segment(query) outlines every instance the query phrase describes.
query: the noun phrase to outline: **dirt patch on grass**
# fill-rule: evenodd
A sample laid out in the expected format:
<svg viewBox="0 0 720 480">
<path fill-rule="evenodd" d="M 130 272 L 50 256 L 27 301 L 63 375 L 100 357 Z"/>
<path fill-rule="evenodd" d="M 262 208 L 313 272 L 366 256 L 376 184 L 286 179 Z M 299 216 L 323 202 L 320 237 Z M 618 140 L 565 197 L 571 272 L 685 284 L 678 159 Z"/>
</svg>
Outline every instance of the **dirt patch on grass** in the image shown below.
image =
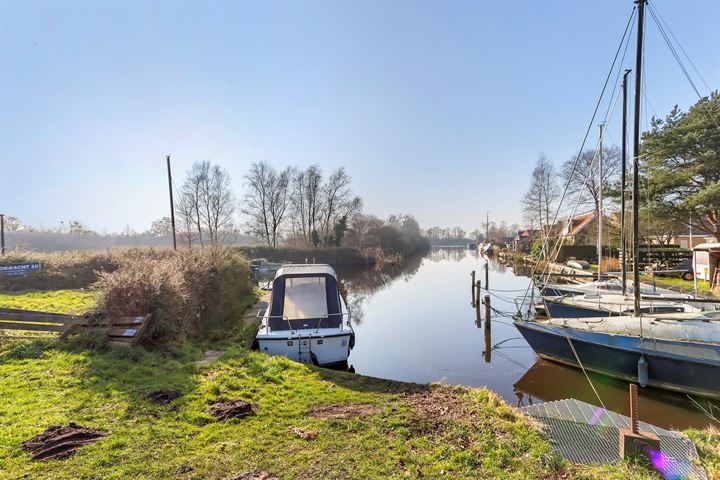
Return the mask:
<svg viewBox="0 0 720 480">
<path fill-rule="evenodd" d="M 443 421 L 450 420 L 454 421 L 471 419 L 474 415 L 473 409 L 469 403 L 463 396 L 461 392 L 451 388 L 435 388 L 411 394 L 404 396 L 404 400 L 409 404 L 415 414 L 425 419 L 435 421 Z"/>
<path fill-rule="evenodd" d="M 381 410 L 379 406 L 368 404 L 347 404 L 341 405 L 334 404 L 330 405 L 322 405 L 314 407 L 308 412 L 309 416 L 325 420 L 346 420 L 354 418 L 361 418 L 367 416 L 378 414 Z"/>
<path fill-rule="evenodd" d="M 254 470 L 249 472 L 248 472 L 238 476 L 233 477 L 227 480 L 280 480 L 276 476 L 264 471 L 258 470 Z"/>
<path fill-rule="evenodd" d="M 173 390 L 157 390 L 159 391 L 154 391 L 147 394 L 146 397 L 148 399 L 159 405 L 163 405 L 167 404 L 180 397 L 181 393 L 177 391 Z"/>
<path fill-rule="evenodd" d="M 74 423 L 70 423 L 66 426 L 50 426 L 42 433 L 20 444 L 22 448 L 31 452 L 33 460 L 44 460 L 59 459 L 67 457 L 73 454 L 75 450 L 83 445 L 94 442 L 106 435 L 105 432 L 94 430 L 79 426 Z"/>
<path fill-rule="evenodd" d="M 230 419 L 235 418 L 239 419 L 255 415 L 257 408 L 254 404 L 238 400 L 232 401 L 217 403 L 213 405 L 211 412 L 213 416 L 217 417 L 219 421 L 223 422 Z"/>
</svg>

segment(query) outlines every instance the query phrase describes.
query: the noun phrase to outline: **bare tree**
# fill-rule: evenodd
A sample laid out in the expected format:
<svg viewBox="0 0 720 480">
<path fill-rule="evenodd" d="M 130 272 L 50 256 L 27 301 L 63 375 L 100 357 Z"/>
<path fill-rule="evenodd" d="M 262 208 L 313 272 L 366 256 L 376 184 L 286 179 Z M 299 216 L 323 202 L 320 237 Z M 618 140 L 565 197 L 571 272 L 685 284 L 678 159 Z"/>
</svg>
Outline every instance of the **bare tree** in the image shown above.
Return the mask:
<svg viewBox="0 0 720 480">
<path fill-rule="evenodd" d="M 249 172 L 245 177 L 247 191 L 244 196 L 244 207 L 242 212 L 250 217 L 249 229 L 250 233 L 262 239 L 270 246 L 276 247 L 279 238 L 289 202 L 289 186 L 292 170 L 288 168 L 279 172 L 266 161 L 252 164 Z"/>
<path fill-rule="evenodd" d="M 317 245 L 320 239 L 319 237 L 318 226 L 320 222 L 321 202 L 321 193 L 322 173 L 318 165 L 312 165 L 305 170 L 297 172 L 293 179 L 290 200 L 292 207 L 293 226 L 296 236 L 300 236 L 306 246 Z"/>
<path fill-rule="evenodd" d="M 343 217 L 347 218 L 354 213 L 360 211 L 362 207 L 362 202 L 360 198 L 354 195 L 350 186 L 351 180 L 343 166 L 331 174 L 327 182 L 321 189 L 320 208 L 320 232 L 323 242 L 330 244 L 334 242 L 332 238 L 335 226 Z"/>
<path fill-rule="evenodd" d="M 551 232 L 555 203 L 559 196 L 559 191 L 555 179 L 555 174 L 553 165 L 544 154 L 540 154 L 532 173 L 530 186 L 523 198 L 522 204 L 522 208 L 525 220 L 532 225 L 539 225 L 543 244 Z M 543 250 L 543 254 L 548 253 Z"/>
<path fill-rule="evenodd" d="M 575 166 L 576 157 L 569 158 L 563 165 L 561 175 L 563 182 L 568 185 L 567 193 L 569 200 L 569 204 L 573 209 L 576 205 L 582 209 L 592 208 L 595 213 L 599 212 L 601 187 L 603 191 L 603 207 L 612 200 L 621 171 L 621 154 L 618 147 L 613 146 L 602 150 L 603 166 L 602 179 L 600 179 L 600 169 L 599 152 L 595 150 L 586 150 L 580 153 L 577 166 Z"/>
<path fill-rule="evenodd" d="M 199 242 L 204 245 L 203 232 L 206 232 L 211 244 L 217 244 L 232 223 L 232 216 L 234 212 L 234 201 L 232 192 L 230 188 L 230 177 L 224 169 L 217 165 L 213 165 L 208 161 L 195 162 L 188 173 L 182 188 L 178 212 L 182 223 L 187 226 L 192 225 L 197 232 Z"/>
</svg>

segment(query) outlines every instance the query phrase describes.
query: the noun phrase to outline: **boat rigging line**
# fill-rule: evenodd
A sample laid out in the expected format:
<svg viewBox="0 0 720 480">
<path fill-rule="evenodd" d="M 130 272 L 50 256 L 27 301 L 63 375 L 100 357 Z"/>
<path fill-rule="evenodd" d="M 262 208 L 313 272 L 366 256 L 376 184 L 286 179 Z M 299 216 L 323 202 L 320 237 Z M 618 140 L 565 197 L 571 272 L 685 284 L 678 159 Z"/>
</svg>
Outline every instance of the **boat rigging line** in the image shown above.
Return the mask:
<svg viewBox="0 0 720 480">
<path fill-rule="evenodd" d="M 619 56 L 627 39 L 629 40 L 629 33 L 631 30 L 637 9 L 638 7 L 634 6 L 628 20 L 620 42 L 617 48 L 609 71 L 607 75 L 586 131 L 580 148 L 573 164 L 573 167 L 566 182 L 557 208 L 554 215 L 552 224 L 555 224 L 559 216 L 563 201 L 567 194 L 572 180 L 579 163 L 582 153 L 600 107 Z M 548 242 L 546 237 L 543 241 L 543 251 L 546 251 Z M 525 296 L 526 298 L 533 287 L 531 283 L 526 290 Z M 532 268 L 531 278 L 535 275 L 535 267 Z"/>
</svg>

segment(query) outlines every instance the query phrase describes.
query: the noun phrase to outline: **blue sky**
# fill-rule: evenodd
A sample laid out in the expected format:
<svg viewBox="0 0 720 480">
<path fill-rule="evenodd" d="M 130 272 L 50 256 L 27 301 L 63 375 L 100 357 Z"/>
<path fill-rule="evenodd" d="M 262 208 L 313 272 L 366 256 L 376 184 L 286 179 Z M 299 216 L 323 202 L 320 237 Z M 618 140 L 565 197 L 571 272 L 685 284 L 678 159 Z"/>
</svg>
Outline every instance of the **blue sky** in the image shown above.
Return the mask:
<svg viewBox="0 0 720 480">
<path fill-rule="evenodd" d="M 494 220 L 520 221 L 519 203 L 535 159 L 542 151 L 558 165 L 577 150 L 632 6 L 632 1 L 326 2 L 0 2 L 0 211 L 34 225 L 58 226 L 61 220 L 77 219 L 100 231 L 118 231 L 128 224 L 139 231 L 168 212 L 164 157 L 172 153 L 177 184 L 194 160 L 212 160 L 228 169 L 239 198 L 242 193 L 242 178 L 250 163 L 266 159 L 277 166 L 318 164 L 327 172 L 344 165 L 353 177 L 355 190 L 365 201 L 366 211 L 383 216 L 400 212 L 413 213 L 423 225 L 478 227 L 489 209 Z M 720 1 L 653 1 L 711 88 L 720 88 Z M 697 99 L 649 18 L 646 48 L 647 112 L 665 115 L 674 104 L 687 108 Z M 608 128 L 608 143 L 620 141 L 619 111 Z M 625 64 L 634 64 L 632 44 Z"/>
</svg>

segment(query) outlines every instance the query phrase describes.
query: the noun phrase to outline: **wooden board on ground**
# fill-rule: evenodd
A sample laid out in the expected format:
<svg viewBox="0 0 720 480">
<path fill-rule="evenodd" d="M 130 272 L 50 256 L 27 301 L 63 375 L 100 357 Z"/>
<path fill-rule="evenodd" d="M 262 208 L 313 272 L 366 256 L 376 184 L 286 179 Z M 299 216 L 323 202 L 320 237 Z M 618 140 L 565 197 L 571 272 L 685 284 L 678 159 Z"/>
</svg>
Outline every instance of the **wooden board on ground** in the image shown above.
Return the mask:
<svg viewBox="0 0 720 480">
<path fill-rule="evenodd" d="M 129 346 L 137 344 L 146 328 L 150 322 L 151 315 L 128 317 L 120 317 L 109 321 L 108 328 L 108 333 L 110 344 Z"/>
<path fill-rule="evenodd" d="M 38 331 L 63 334 L 68 331 L 73 329 L 78 325 L 83 325 L 88 323 L 88 317 L 56 313 L 26 310 L 22 310 L 13 308 L 0 308 L 0 330 Z"/>
</svg>

